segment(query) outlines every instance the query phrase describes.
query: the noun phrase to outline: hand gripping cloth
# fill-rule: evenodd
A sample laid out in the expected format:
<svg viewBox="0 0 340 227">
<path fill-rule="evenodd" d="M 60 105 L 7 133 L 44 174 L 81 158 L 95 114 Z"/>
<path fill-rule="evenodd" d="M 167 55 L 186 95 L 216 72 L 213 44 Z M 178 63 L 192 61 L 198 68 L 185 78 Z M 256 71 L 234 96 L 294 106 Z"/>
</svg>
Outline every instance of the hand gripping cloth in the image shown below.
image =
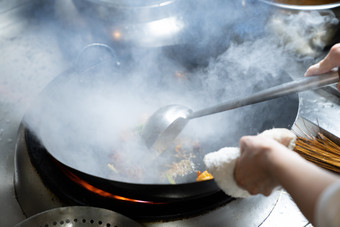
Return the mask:
<svg viewBox="0 0 340 227">
<path fill-rule="evenodd" d="M 210 153 L 205 156 L 203 160 L 208 171 L 213 177 L 219 187 L 227 194 L 235 198 L 245 198 L 251 195 L 245 190 L 239 187 L 234 179 L 234 170 L 237 158 L 240 156 L 240 152 L 239 148 L 235 147 L 225 147 L 217 151 Z M 294 148 L 295 144 L 296 137 L 294 133 L 287 129 L 281 128 L 272 128 L 274 129 L 267 130 L 259 134 L 275 140 L 292 150 Z"/>
</svg>

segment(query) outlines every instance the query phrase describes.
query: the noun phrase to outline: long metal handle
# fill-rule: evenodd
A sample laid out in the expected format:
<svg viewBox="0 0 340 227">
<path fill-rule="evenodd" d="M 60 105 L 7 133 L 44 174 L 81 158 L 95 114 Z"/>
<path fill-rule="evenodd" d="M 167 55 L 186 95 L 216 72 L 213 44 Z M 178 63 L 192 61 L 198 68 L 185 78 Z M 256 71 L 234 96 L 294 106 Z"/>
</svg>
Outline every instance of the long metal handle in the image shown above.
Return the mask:
<svg viewBox="0 0 340 227">
<path fill-rule="evenodd" d="M 295 93 L 307 90 L 319 88 L 328 85 L 335 83 L 339 81 L 339 76 L 337 71 L 333 71 L 320 75 L 306 77 L 290 82 L 279 85 L 256 93 L 248 96 L 233 100 L 225 102 L 221 104 L 199 110 L 191 113 L 188 117 L 190 119 L 196 118 L 217 113 L 232 109 L 272 99 Z"/>
</svg>

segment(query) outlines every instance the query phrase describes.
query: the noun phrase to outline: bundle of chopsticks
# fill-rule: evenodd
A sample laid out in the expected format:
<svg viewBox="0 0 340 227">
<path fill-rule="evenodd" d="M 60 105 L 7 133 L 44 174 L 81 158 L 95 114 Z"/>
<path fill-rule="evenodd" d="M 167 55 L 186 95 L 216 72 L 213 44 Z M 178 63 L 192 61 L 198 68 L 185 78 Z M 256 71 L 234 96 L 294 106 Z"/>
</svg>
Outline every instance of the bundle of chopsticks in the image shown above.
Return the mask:
<svg viewBox="0 0 340 227">
<path fill-rule="evenodd" d="M 300 155 L 307 160 L 312 162 L 321 167 L 329 170 L 336 173 L 340 173 L 340 145 L 337 144 L 329 138 L 320 132 L 317 132 L 315 136 L 305 134 L 304 136 L 298 136 L 295 142 L 295 146 L 294 151 Z"/>
</svg>

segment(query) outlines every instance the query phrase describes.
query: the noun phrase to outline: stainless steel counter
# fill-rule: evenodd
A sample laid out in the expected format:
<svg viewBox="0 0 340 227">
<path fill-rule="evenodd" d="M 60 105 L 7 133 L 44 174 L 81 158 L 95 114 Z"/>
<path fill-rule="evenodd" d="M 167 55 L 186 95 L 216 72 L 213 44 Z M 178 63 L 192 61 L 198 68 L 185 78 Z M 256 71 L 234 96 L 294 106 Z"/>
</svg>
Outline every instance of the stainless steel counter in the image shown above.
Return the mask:
<svg viewBox="0 0 340 227">
<path fill-rule="evenodd" d="M 16 199 L 13 184 L 13 157 L 17 130 L 22 117 L 30 103 L 53 78 L 70 67 L 71 63 L 69 59 L 65 59 L 58 46 L 60 40 L 56 39 L 56 31 L 52 20 L 48 21 L 39 21 L 39 15 L 31 14 L 32 7 L 48 7 L 53 1 L 47 1 L 42 5 L 37 1 L 0 1 L 0 180 L 0 226 L 12 226 L 25 218 Z M 302 92 L 301 97 L 301 104 L 300 115 L 318 124 L 340 138 L 340 98 L 324 89 L 314 91 Z M 279 196 L 270 201 L 274 208 L 268 218 L 264 217 L 265 221 L 260 226 L 294 226 L 299 227 L 308 226 L 309 224 L 286 192 L 282 191 Z M 305 66 L 298 64 L 290 69 L 296 71 L 300 66 L 300 72 L 304 72 Z M 223 217 L 223 209 L 216 212 Z"/>
</svg>

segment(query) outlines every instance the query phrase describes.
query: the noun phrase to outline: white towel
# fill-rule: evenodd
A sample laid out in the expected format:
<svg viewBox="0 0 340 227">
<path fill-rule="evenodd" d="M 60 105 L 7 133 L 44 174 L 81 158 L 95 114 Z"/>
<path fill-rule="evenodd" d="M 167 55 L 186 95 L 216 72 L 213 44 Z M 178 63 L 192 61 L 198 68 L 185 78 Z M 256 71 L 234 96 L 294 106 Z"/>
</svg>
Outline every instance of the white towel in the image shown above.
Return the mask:
<svg viewBox="0 0 340 227">
<path fill-rule="evenodd" d="M 226 147 L 214 152 L 210 153 L 206 155 L 203 160 L 207 168 L 207 170 L 213 177 L 219 187 L 227 194 L 235 198 L 245 198 L 251 195 L 245 190 L 239 187 L 233 177 L 236 161 L 240 154 L 239 148 L 235 147 Z M 296 137 L 294 133 L 287 129 L 281 128 L 275 128 L 273 129 L 264 131 L 260 134 L 275 140 L 286 146 L 290 149 L 294 149 Z"/>
</svg>

